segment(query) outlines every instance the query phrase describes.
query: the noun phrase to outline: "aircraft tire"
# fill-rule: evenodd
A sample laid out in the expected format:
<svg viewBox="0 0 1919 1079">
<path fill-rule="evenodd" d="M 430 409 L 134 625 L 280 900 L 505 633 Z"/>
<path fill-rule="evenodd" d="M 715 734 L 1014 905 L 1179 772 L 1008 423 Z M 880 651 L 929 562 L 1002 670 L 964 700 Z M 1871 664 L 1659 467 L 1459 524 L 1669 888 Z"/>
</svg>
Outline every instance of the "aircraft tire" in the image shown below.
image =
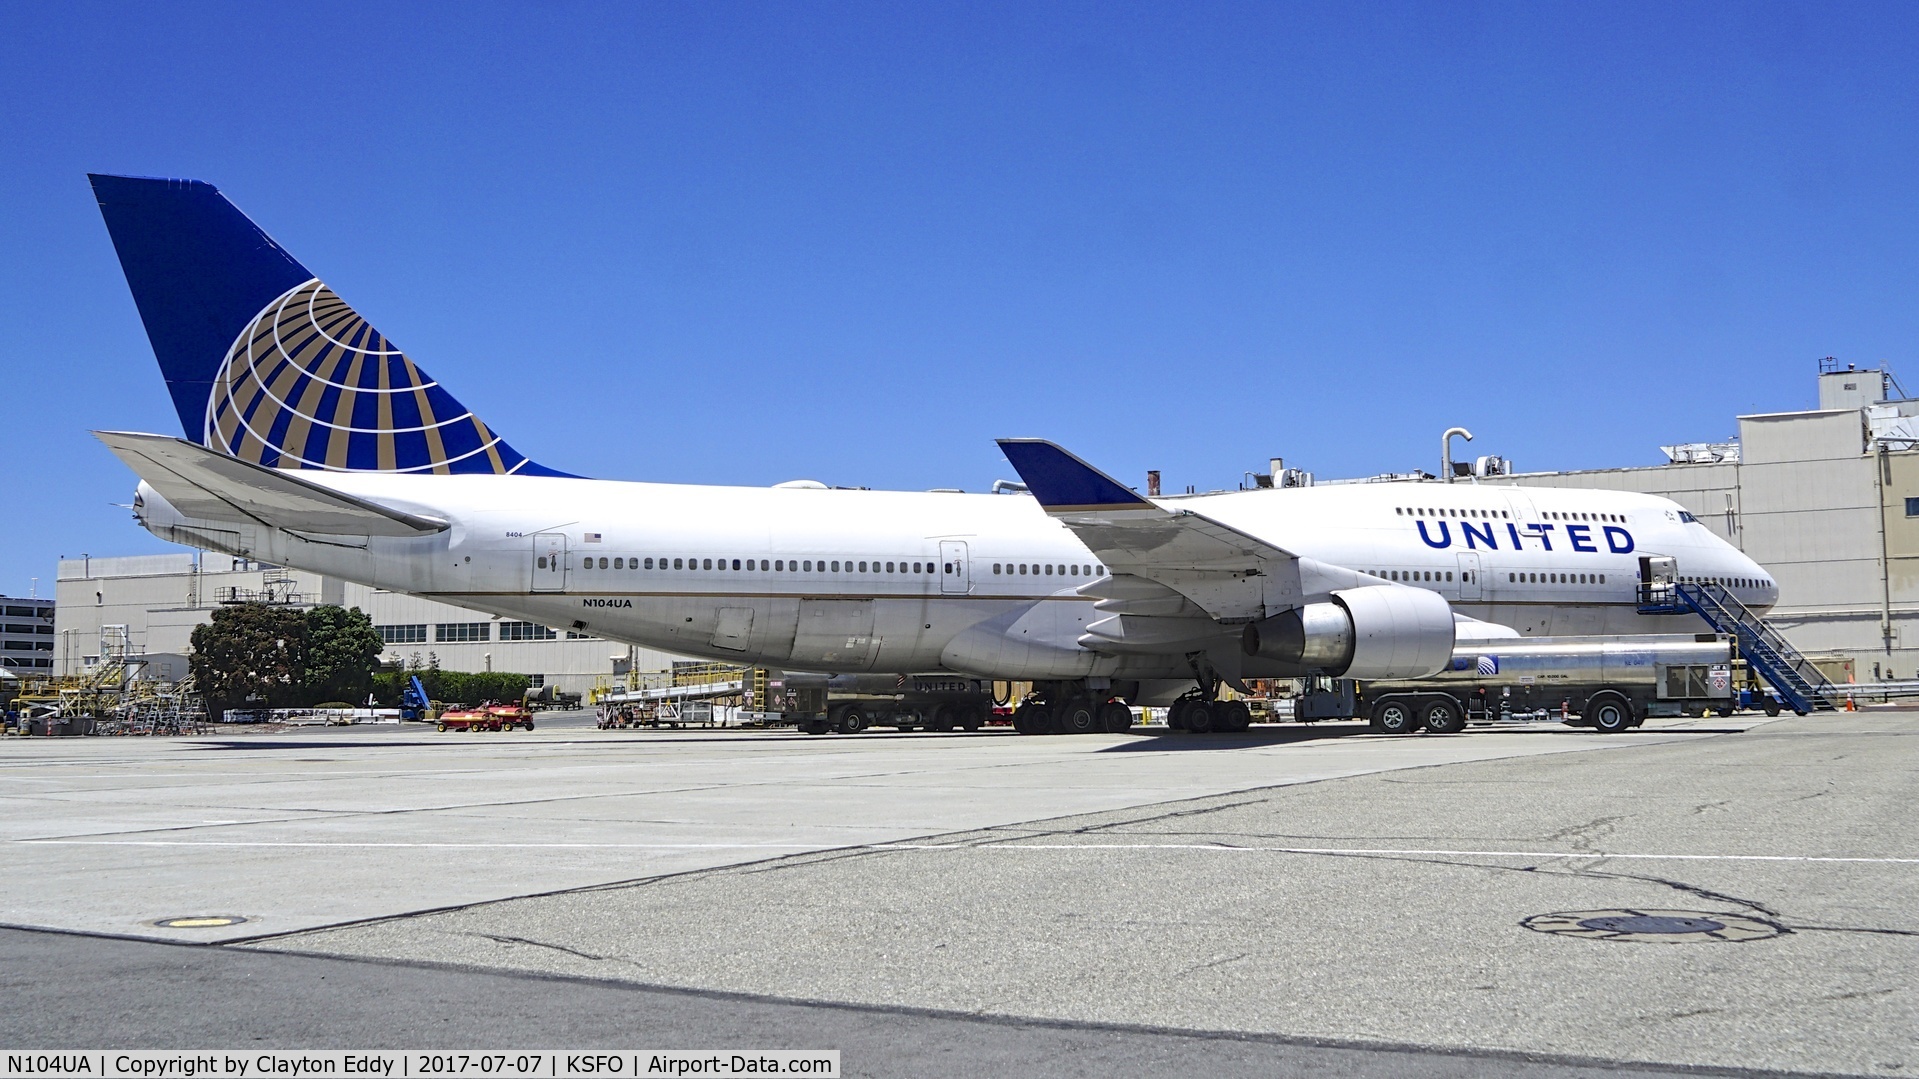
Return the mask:
<svg viewBox="0 0 1919 1079">
<path fill-rule="evenodd" d="M 1439 734 L 1454 734 L 1464 730 L 1465 717 L 1457 702 L 1450 697 L 1434 696 L 1421 702 L 1418 709 L 1421 724 L 1428 733 Z"/>
<path fill-rule="evenodd" d="M 1626 699 L 1618 694 L 1609 692 L 1595 695 L 1588 703 L 1585 712 L 1585 717 L 1590 725 L 1600 733 L 1620 733 L 1635 725 L 1632 706 Z"/>
<path fill-rule="evenodd" d="M 1110 701 L 1102 706 L 1100 713 L 1103 729 L 1108 733 L 1128 733 L 1132 728 L 1134 721 L 1130 707 L 1122 701 Z"/>
<path fill-rule="evenodd" d="M 1216 724 L 1217 711 L 1218 705 L 1212 702 L 1194 700 L 1189 703 L 1184 715 L 1185 728 L 1190 732 L 1204 734 L 1219 729 Z"/>
<path fill-rule="evenodd" d="M 1181 698 L 1175 700 L 1169 708 L 1167 716 L 1168 730 L 1186 730 L 1185 717 L 1187 707 L 1191 702 L 1187 699 Z"/>
<path fill-rule="evenodd" d="M 1373 709 L 1373 723 L 1376 729 L 1383 733 L 1393 735 L 1406 735 L 1418 733 L 1422 729 L 1411 701 L 1403 697 L 1387 697 L 1376 703 Z"/>
<path fill-rule="evenodd" d="M 1242 700 L 1221 701 L 1215 705 L 1215 728 L 1221 731 L 1236 733 L 1247 731 L 1251 726 L 1252 718 L 1249 706 Z"/>
<path fill-rule="evenodd" d="M 1102 730 L 1098 710 L 1087 697 L 1077 696 L 1068 700 L 1057 711 L 1057 727 L 1061 733 L 1075 735 L 1096 733 Z"/>
<path fill-rule="evenodd" d="M 1036 701 L 1025 701 L 1017 707 L 1014 714 L 1013 724 L 1016 731 L 1021 734 L 1036 735 L 1048 733 L 1050 715 L 1048 707 Z"/>
</svg>

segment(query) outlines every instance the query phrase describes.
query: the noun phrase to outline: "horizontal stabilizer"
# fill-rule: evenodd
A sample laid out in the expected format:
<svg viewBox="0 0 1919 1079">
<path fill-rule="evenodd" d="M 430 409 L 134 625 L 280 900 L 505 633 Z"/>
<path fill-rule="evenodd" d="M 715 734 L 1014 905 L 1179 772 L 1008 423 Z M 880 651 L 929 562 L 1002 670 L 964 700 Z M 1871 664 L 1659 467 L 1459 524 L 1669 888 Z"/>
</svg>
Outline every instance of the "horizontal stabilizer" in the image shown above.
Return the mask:
<svg viewBox="0 0 1919 1079">
<path fill-rule="evenodd" d="M 207 520 L 259 524 L 300 532 L 330 535 L 409 537 L 445 531 L 446 522 L 393 509 L 323 487 L 287 471 L 266 468 L 175 437 L 131 432 L 93 432 L 104 444 L 183 515 Z"/>
</svg>

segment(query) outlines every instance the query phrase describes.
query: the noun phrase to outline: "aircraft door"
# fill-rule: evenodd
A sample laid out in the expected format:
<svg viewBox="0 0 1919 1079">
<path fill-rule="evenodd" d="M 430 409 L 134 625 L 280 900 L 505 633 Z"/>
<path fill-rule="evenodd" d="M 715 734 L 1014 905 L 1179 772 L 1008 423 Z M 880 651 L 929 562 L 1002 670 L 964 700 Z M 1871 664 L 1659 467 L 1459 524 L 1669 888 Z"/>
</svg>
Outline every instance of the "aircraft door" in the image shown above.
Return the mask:
<svg viewBox="0 0 1919 1079">
<path fill-rule="evenodd" d="M 941 569 L 941 592 L 947 594 L 966 594 L 970 592 L 970 584 L 967 545 L 964 541 L 940 541 Z"/>
<path fill-rule="evenodd" d="M 1677 560 L 1671 556 L 1653 555 L 1642 555 L 1638 558 L 1639 568 L 1639 603 L 1673 602 L 1673 587 L 1677 579 Z"/>
<path fill-rule="evenodd" d="M 1459 585 L 1458 598 L 1462 601 L 1476 601 L 1481 599 L 1483 584 L 1481 579 L 1480 558 L 1477 553 L 1459 553 L 1458 558 Z"/>
<path fill-rule="evenodd" d="M 531 572 L 531 592 L 559 592 L 565 590 L 565 577 L 567 565 L 567 546 L 565 533 L 537 533 L 532 537 L 533 545 Z"/>
</svg>

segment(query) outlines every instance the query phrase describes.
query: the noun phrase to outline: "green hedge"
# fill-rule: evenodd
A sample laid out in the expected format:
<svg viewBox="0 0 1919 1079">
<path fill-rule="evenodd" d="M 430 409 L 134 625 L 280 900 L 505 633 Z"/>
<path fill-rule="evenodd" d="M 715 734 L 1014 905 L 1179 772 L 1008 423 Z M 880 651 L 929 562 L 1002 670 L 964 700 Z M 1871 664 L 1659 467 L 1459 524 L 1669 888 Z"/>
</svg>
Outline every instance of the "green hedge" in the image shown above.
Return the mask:
<svg viewBox="0 0 1919 1079">
<path fill-rule="evenodd" d="M 417 675 L 431 700 L 453 704 L 476 705 L 485 701 L 512 702 L 521 700 L 532 681 L 528 675 L 502 672 L 461 672 L 428 668 L 416 671 L 381 671 L 373 676 L 375 699 L 380 706 L 398 707 L 408 675 Z"/>
</svg>

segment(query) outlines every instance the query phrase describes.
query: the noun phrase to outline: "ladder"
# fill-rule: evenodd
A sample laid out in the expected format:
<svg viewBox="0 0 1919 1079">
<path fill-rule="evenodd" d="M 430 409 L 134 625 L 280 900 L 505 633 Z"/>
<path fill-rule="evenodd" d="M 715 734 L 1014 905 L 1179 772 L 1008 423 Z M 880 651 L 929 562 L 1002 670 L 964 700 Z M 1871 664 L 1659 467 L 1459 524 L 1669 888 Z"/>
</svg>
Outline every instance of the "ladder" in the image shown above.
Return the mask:
<svg viewBox="0 0 1919 1079">
<path fill-rule="evenodd" d="M 1838 692 L 1828 679 L 1775 628 L 1744 604 L 1724 586 L 1710 583 L 1658 581 L 1641 586 L 1638 609 L 1641 614 L 1697 614 L 1716 631 L 1736 637 L 1741 655 L 1770 682 L 1794 711 L 1802 715 L 1812 711 L 1835 709 L 1832 697 Z"/>
</svg>

